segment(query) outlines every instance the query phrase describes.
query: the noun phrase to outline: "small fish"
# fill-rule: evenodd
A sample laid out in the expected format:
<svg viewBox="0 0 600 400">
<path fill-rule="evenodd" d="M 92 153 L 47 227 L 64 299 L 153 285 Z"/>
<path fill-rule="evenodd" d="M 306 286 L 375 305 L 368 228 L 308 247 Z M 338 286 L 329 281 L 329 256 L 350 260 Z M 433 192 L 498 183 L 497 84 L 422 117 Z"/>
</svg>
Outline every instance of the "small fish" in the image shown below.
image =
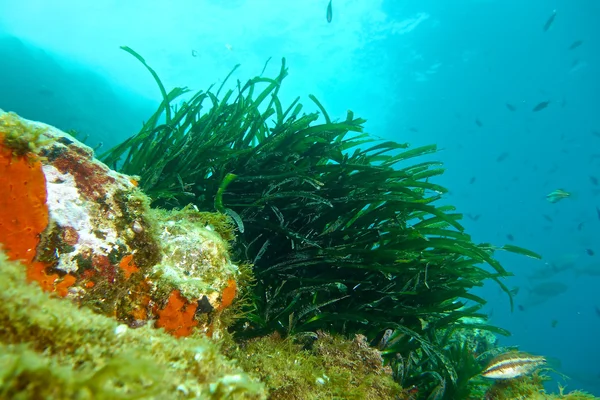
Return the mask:
<svg viewBox="0 0 600 400">
<path fill-rule="evenodd" d="M 378 346 L 379 349 L 382 350 L 385 348 L 389 341 L 393 333 L 393 330 L 391 329 L 386 329 L 386 330 L 383 335 L 381 340 L 379 341 Z"/>
<path fill-rule="evenodd" d="M 479 214 L 474 215 L 470 214 L 466 214 L 471 220 L 476 221 L 480 218 L 481 215 Z"/>
<path fill-rule="evenodd" d="M 595 311 L 597 316 L 600 317 L 600 307 L 596 306 L 595 307 Z"/>
<path fill-rule="evenodd" d="M 511 234 L 507 234 L 506 236 L 509 241 L 514 241 L 514 236 Z"/>
<path fill-rule="evenodd" d="M 570 69 L 572 70 L 580 64 L 580 60 L 578 59 L 574 59 L 571 64 L 571 68 Z"/>
<path fill-rule="evenodd" d="M 409 130 L 412 132 L 418 133 L 419 131 L 418 129 L 414 127 L 410 127 Z"/>
<path fill-rule="evenodd" d="M 545 214 L 543 214 L 544 219 L 545 219 L 549 222 L 553 222 L 553 219 L 549 216 Z"/>
<path fill-rule="evenodd" d="M 599 181 L 596 177 L 592 176 L 589 177 L 589 178 L 592 184 L 596 186 L 600 185 L 599 184 Z"/>
<path fill-rule="evenodd" d="M 329 23 L 331 23 L 332 19 L 332 0 L 330 0 L 328 5 L 327 8 L 326 16 L 328 24 Z"/>
<path fill-rule="evenodd" d="M 600 138 L 600 131 L 598 131 L 594 130 L 593 132 L 592 130 L 592 134 L 595 136 Z"/>
<path fill-rule="evenodd" d="M 553 10 L 551 15 L 546 22 L 543 27 L 543 31 L 545 32 L 549 30 L 549 29 L 553 23 L 557 13 L 556 10 Z"/>
<path fill-rule="evenodd" d="M 494 379 L 511 379 L 531 373 L 538 367 L 546 363 L 546 358 L 539 356 L 534 356 L 527 353 L 515 351 L 512 351 L 507 353 L 501 354 L 492 359 L 481 375 L 487 378 Z"/>
<path fill-rule="evenodd" d="M 505 104 L 508 110 L 512 112 L 513 112 L 517 109 L 516 108 L 515 106 L 508 103 Z"/>
<path fill-rule="evenodd" d="M 577 226 L 577 230 L 580 231 L 582 231 L 584 224 L 584 222 L 580 222 Z"/>
<path fill-rule="evenodd" d="M 569 50 L 573 50 L 582 45 L 583 41 L 581 40 L 576 40 L 570 45 Z"/>
<path fill-rule="evenodd" d="M 472 177 L 469 182 L 469 184 L 471 184 L 475 183 L 476 179 L 476 177 Z"/>
<path fill-rule="evenodd" d="M 192 50 L 191 53 L 192 57 L 197 57 L 198 53 L 196 50 Z"/>
<path fill-rule="evenodd" d="M 46 86 L 42 86 L 38 91 L 39 94 L 50 97 L 54 96 L 54 92 L 50 89 L 49 90 Z"/>
<path fill-rule="evenodd" d="M 550 101 L 543 101 L 539 103 L 532 109 L 532 112 L 537 112 L 542 110 L 546 108 L 550 103 Z"/>
<path fill-rule="evenodd" d="M 586 252 L 589 256 L 594 256 L 594 254 L 595 254 L 593 250 L 589 248 L 588 249 L 587 247 Z"/>
<path fill-rule="evenodd" d="M 525 311 L 525 307 L 522 305 L 518 305 L 518 309 L 521 311 Z"/>
<path fill-rule="evenodd" d="M 558 320 L 555 319 L 551 321 L 551 327 L 554 328 L 558 325 Z"/>
<path fill-rule="evenodd" d="M 561 189 L 558 189 L 553 191 L 546 196 L 546 199 L 551 203 L 556 203 L 561 200 L 567 198 L 571 196 L 571 193 L 567 192 L 566 191 Z"/>
<path fill-rule="evenodd" d="M 597 206 L 596 207 L 597 217 L 600 221 L 600 208 Z"/>
<path fill-rule="evenodd" d="M 501 162 L 505 160 L 509 155 L 509 153 L 507 152 L 505 152 L 501 154 L 497 157 L 496 162 Z"/>
<path fill-rule="evenodd" d="M 475 123 L 478 127 L 482 127 L 483 125 L 483 123 L 477 118 L 475 119 Z"/>
<path fill-rule="evenodd" d="M 567 104 L 567 102 L 566 97 L 563 96 L 561 103 L 561 108 L 565 108 Z M 573 72 L 572 70 L 571 72 Z"/>
</svg>

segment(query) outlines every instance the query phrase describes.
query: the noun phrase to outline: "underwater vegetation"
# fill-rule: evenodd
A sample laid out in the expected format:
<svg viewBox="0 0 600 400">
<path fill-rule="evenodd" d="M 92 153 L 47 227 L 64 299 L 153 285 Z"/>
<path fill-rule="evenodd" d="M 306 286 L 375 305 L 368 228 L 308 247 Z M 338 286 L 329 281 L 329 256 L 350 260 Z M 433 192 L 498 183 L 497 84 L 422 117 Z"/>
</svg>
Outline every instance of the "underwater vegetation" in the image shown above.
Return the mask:
<svg viewBox="0 0 600 400">
<path fill-rule="evenodd" d="M 226 343 L 224 347 L 225 354 L 236 359 L 245 371 L 253 371 L 265 385 L 269 393 L 269 399 L 295 400 L 317 398 L 358 399 L 410 399 L 410 391 L 404 390 L 392 380 L 390 367 L 383 367 L 381 355 L 377 349 L 370 347 L 364 335 L 357 335 L 349 340 L 319 331 L 310 335 L 300 335 L 284 339 L 277 333 L 264 337 L 251 339 L 230 347 L 230 343 Z"/>
<path fill-rule="evenodd" d="M 230 398 L 261 399 L 266 397 L 264 386 L 222 355 L 217 344 L 200 334 L 191 338 L 179 339 L 163 331 L 146 326 L 136 329 L 131 329 L 112 318 L 101 315 L 40 290 L 37 284 L 27 284 L 25 269 L 21 263 L 9 261 L 0 251 L 0 325 L 0 398 L 110 399 L 195 398 L 218 399 Z"/>
<path fill-rule="evenodd" d="M 228 242 L 234 238 L 230 220 L 225 214 L 200 212 L 192 207 L 175 210 L 150 209 L 132 177 L 117 175 L 91 157 L 88 148 L 50 126 L 0 111 L 0 165 L 5 188 L 0 197 L 0 338 L 0 398 L 53 398 L 142 399 L 187 398 L 238 399 L 265 398 L 268 390 L 270 398 L 343 397 L 361 399 L 391 398 L 402 391 L 393 380 L 388 366 L 384 367 L 379 351 L 370 347 L 362 334 L 350 341 L 323 333 L 316 334 L 309 350 L 307 340 L 266 337 L 237 345 L 223 328 L 239 285 L 244 286 L 251 277 L 247 266 L 230 264 Z M 2 140 L 8 133 L 20 141 L 43 139 L 44 146 L 16 155 L 11 147 L 15 142 Z M 222 292 L 218 290 L 223 273 L 230 279 Z M 196 303 L 185 299 L 209 292 Z M 87 221 L 97 229 L 90 236 Z M 56 167 L 64 169 L 57 181 Z M 238 365 L 224 358 L 235 358 Z M 84 170 L 86 179 L 78 179 Z"/>
<path fill-rule="evenodd" d="M 512 298 L 502 279 L 508 274 L 492 255 L 501 249 L 537 258 L 537 254 L 518 247 L 473 243 L 458 221 L 462 218 L 451 206 L 434 206 L 446 189 L 428 180 L 444 172 L 438 162 L 415 162 L 412 158 L 435 152 L 435 145 L 410 150 L 408 144 L 376 141 L 363 132 L 363 122 L 349 113 L 344 121 L 332 121 L 317 99 L 311 96 L 321 113 L 302 114 L 298 99 L 284 110 L 276 96 L 286 72 L 284 59 L 277 79 L 257 77 L 218 98 L 222 89 L 198 93 L 176 108 L 169 103 L 186 92 L 184 88 L 167 92 L 149 66 L 165 98 L 157 111 L 140 133 L 103 156 L 106 161 L 130 175 L 118 174 L 94 158 L 93 150 L 53 127 L 0 112 L 0 183 L 8 189 L 0 195 L 0 398 L 107 398 L 322 399 L 470 399 L 535 398 L 544 395 L 541 358 L 496 347 L 496 335 L 509 332 L 489 325 L 478 309 L 486 302 L 468 291 L 491 278 Z M 561 394 L 554 398 L 593 398 L 578 392 Z M 139 54 L 124 48 L 144 63 Z"/>
<path fill-rule="evenodd" d="M 432 393 L 435 398 L 451 398 L 451 389 L 468 383 L 473 368 L 464 365 L 464 347 L 449 348 L 448 339 L 457 328 L 482 329 L 508 335 L 507 331 L 485 324 L 485 315 L 478 312 L 486 300 L 470 293 L 470 289 L 492 279 L 506 292 L 512 305 L 511 293 L 501 280 L 509 274 L 492 255 L 499 249 L 539 258 L 534 252 L 510 245 L 475 244 L 459 223 L 462 216 L 451 206 L 439 206 L 435 204 L 447 190 L 429 180 L 445 172 L 440 162 L 418 161 L 418 157 L 436 152 L 435 144 L 411 149 L 408 144 L 376 140 L 362 131 L 365 121 L 349 111 L 343 120 L 333 120 L 315 97 L 309 96 L 320 112 L 304 113 L 298 98 L 289 105 L 282 105 L 277 94 L 287 73 L 284 58 L 276 78 L 256 77 L 223 93 L 225 85 L 189 96 L 187 88 L 165 89 L 155 71 L 132 49 L 123 47 L 150 70 L 163 96 L 160 106 L 139 133 L 101 156 L 102 160 L 122 173 L 139 176 L 139 187 L 151 197 L 153 206 L 172 210 L 192 204 L 200 210 L 224 213 L 235 222 L 238 232 L 232 256 L 253 264 L 254 282 L 240 306 L 239 316 L 230 329 L 239 340 L 277 333 L 283 336 L 320 331 L 349 336 L 363 334 L 373 345 L 380 344 L 385 358 L 402 384 L 420 385 L 419 397 Z M 188 94 L 177 108 L 173 103 Z M 468 324 L 463 321 L 468 317 L 476 318 Z"/>
<path fill-rule="evenodd" d="M 488 390 L 483 399 L 488 400 L 513 400 L 517 399 L 530 400 L 555 400 L 559 399 L 576 400 L 581 400 L 598 399 L 596 397 L 584 392 L 578 390 L 566 392 L 563 386 L 558 385 L 558 394 L 548 394 L 543 388 L 543 382 L 551 380 L 548 376 L 542 373 L 534 373 L 533 375 L 520 377 L 515 379 L 498 381 Z"/>
</svg>

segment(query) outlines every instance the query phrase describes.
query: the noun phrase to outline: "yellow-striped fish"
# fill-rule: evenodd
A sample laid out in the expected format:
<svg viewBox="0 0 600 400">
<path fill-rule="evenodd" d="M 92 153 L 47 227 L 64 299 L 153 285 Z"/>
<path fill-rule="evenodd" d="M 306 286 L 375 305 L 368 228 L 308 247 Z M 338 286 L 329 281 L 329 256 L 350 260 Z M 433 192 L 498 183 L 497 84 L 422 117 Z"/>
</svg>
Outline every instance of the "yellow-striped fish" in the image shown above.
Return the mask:
<svg viewBox="0 0 600 400">
<path fill-rule="evenodd" d="M 492 359 L 481 375 L 491 379 L 511 379 L 531 373 L 538 367 L 546 363 L 546 359 L 541 356 L 535 356 L 524 352 L 512 351 L 507 353 L 501 354 Z"/>
</svg>

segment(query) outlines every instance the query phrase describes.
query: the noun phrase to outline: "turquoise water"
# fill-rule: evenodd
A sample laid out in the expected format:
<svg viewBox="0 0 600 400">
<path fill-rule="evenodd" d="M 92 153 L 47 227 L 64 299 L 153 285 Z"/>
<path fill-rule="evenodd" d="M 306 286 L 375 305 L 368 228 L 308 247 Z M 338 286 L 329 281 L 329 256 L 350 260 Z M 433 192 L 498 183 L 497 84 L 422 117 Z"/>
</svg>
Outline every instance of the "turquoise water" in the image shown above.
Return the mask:
<svg viewBox="0 0 600 400">
<path fill-rule="evenodd" d="M 477 242 L 512 243 L 537 251 L 545 257 L 540 261 L 500 253 L 499 258 L 514 275 L 507 284 L 519 288 L 514 312 L 494 284 L 482 289 L 493 324 L 509 329 L 514 335 L 500 341 L 504 345 L 519 345 L 521 350 L 558 359 L 561 372 L 571 377 L 568 389 L 581 388 L 600 396 L 600 294 L 600 246 L 598 240 L 600 232 L 600 187 L 592 178 L 600 178 L 600 101 L 599 2 L 594 0 L 466 1 L 332 0 L 332 22 L 326 22 L 327 0 L 285 1 L 270 0 L 180 1 L 176 7 L 164 1 L 91 2 L 24 0 L 18 3 L 0 0 L 0 108 L 89 136 L 87 144 L 106 148 L 136 132 L 161 98 L 152 79 L 135 59 L 118 48 L 126 44 L 144 56 L 168 87 L 187 86 L 196 91 L 218 82 L 237 64 L 241 64 L 234 77 L 243 81 L 260 73 L 270 56 L 265 75 L 274 77 L 284 56 L 290 69 L 280 96 L 287 104 L 299 94 L 308 106 L 307 94 L 315 94 L 332 116 L 344 117 L 348 108 L 368 119 L 367 130 L 377 136 L 418 145 L 437 143 L 443 149 L 435 158 L 445 162 L 448 171 L 439 182 L 452 190 L 446 201 L 470 216 L 462 222 Z M 575 195 L 552 205 L 544 196 L 559 187 Z M 537 286 L 546 282 L 563 282 L 567 291 L 559 294 Z M 546 100 L 549 107 L 534 113 L 533 107 Z M 557 14 L 547 30 L 543 29 L 555 9 Z M 541 278 L 529 278 L 540 271 Z"/>
</svg>

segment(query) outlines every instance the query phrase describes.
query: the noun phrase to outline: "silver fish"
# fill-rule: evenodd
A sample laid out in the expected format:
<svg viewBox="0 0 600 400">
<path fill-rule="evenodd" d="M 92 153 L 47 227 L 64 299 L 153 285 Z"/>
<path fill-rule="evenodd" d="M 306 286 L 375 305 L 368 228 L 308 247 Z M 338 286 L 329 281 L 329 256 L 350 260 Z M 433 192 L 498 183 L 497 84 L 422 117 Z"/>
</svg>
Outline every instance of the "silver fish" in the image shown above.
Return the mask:
<svg viewBox="0 0 600 400">
<path fill-rule="evenodd" d="M 568 192 L 562 189 L 558 189 L 553 191 L 546 196 L 546 199 L 551 203 L 556 203 L 561 200 L 567 198 L 571 197 L 571 193 Z"/>
</svg>

